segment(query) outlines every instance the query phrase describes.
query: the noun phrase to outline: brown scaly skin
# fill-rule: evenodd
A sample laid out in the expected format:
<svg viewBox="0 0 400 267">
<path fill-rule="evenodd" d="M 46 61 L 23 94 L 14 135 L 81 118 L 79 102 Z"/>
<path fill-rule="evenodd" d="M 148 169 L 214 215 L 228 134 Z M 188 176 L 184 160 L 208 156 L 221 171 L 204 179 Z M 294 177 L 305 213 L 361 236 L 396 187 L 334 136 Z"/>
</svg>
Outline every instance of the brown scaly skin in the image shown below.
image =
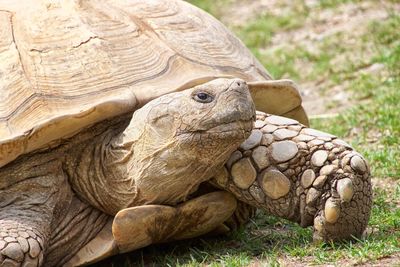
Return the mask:
<svg viewBox="0 0 400 267">
<path fill-rule="evenodd" d="M 204 194 L 186 201 L 199 185 L 221 170 L 213 182 L 245 202 L 268 211 L 269 213 L 295 221 L 304 226 L 315 224 L 315 239 L 347 239 L 350 235 L 359 236 L 366 226 L 371 206 L 371 191 L 368 168 L 364 160 L 342 141 L 330 135 L 306 128 L 295 121 L 259 113 L 253 133 L 231 157 L 223 168 L 224 163 L 229 156 L 250 133 L 254 113 L 252 103 L 245 84 L 238 80 L 221 79 L 184 92 L 167 95 L 151 102 L 136 113 L 129 124 L 129 117 L 104 122 L 87 130 L 60 146 L 48 151 L 27 155 L 0 169 L 0 266 L 19 266 L 30 263 L 34 266 L 74 265 L 92 262 L 117 253 L 129 251 L 154 243 L 193 237 L 221 228 L 222 223 L 240 224 L 252 215 L 253 209 L 249 209 L 227 192 L 213 192 Z M 214 94 L 218 103 L 192 106 L 193 92 L 204 91 Z"/>
<path fill-rule="evenodd" d="M 300 223 L 303 227 L 314 225 L 314 240 L 342 240 L 360 236 L 367 224 L 371 207 L 371 187 L 368 167 L 362 157 L 351 149 L 346 143 L 331 135 L 307 128 L 294 120 L 258 113 L 257 119 L 252 135 L 232 155 L 226 164 L 210 182 L 223 190 L 231 191 L 240 200 L 234 205 L 232 198 L 222 192 L 211 192 L 216 189 L 202 188 L 193 195 L 193 199 L 174 207 L 159 205 L 152 207 L 146 206 L 122 210 L 115 216 L 112 227 L 112 244 L 119 248 L 108 252 L 114 254 L 129 251 L 152 244 L 202 235 L 208 231 L 212 233 L 223 233 L 244 223 L 254 215 L 254 207 L 258 207 L 274 215 Z M 94 242 L 83 249 L 72 259 L 71 264 L 88 262 L 88 251 L 93 251 L 97 244 L 105 239 L 101 239 Z M 162 227 L 155 222 L 162 221 Z M 203 213 L 208 215 L 198 217 Z"/>
<path fill-rule="evenodd" d="M 258 112 L 254 130 L 246 142 L 241 145 L 240 149 L 234 152 L 226 165 L 212 181 L 214 184 L 231 192 L 239 199 L 251 205 L 262 209 L 273 215 L 291 220 L 298 223 L 303 227 L 314 225 L 314 240 L 342 240 L 361 236 L 367 225 L 370 213 L 372 201 L 372 194 L 369 168 L 363 157 L 352 149 L 348 144 L 334 136 L 308 128 L 293 120 Z"/>
<path fill-rule="evenodd" d="M 151 220 L 157 208 L 150 204 L 176 204 L 184 201 L 204 181 L 208 180 L 217 169 L 221 168 L 228 157 L 250 134 L 255 115 L 254 105 L 246 84 L 240 79 L 218 79 L 187 90 L 166 95 L 150 102 L 135 112 L 132 118 L 124 117 L 103 122 L 86 130 L 56 148 L 26 155 L 0 169 L 0 266 L 56 266 L 63 265 L 86 244 L 99 236 L 99 232 L 111 225 L 114 216 L 117 212 L 129 216 L 133 213 L 125 208 L 133 207 L 145 217 Z M 236 200 L 227 192 L 216 192 L 182 204 L 177 208 L 162 206 L 161 223 L 169 211 L 171 218 L 182 217 L 180 227 L 170 224 L 180 231 L 181 239 L 210 231 L 229 217 L 236 208 Z M 131 237 L 120 231 L 120 237 L 135 241 L 135 232 Z M 205 228 L 195 224 L 197 220 L 204 221 Z M 215 203 L 208 212 L 204 210 L 209 203 Z M 221 215 L 215 221 L 213 214 L 219 211 Z M 223 203 L 231 203 L 224 212 Z M 153 237 L 162 232 L 156 228 Z M 119 244 L 120 251 L 127 247 Z M 235 108 L 226 109 L 227 105 Z M 123 230 L 130 231 L 129 226 Z"/>
</svg>

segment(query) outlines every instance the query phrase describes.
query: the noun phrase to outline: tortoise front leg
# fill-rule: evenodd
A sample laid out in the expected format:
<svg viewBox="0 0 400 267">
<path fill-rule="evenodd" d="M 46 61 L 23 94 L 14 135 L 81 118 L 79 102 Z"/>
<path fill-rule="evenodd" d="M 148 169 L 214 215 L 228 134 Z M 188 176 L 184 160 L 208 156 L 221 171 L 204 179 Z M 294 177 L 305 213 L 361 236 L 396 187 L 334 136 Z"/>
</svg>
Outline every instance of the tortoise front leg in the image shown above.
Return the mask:
<svg viewBox="0 0 400 267">
<path fill-rule="evenodd" d="M 21 164 L 17 163 L 6 166 L 0 169 L 0 178 L 3 183 L 0 182 L 0 266 L 61 266 L 84 245 L 95 236 L 104 225 L 109 217 L 75 197 L 60 166 L 60 162 L 54 158 L 58 155 L 41 154 L 27 159 Z"/>
<path fill-rule="evenodd" d="M 252 134 L 231 157 L 228 162 L 218 175 L 212 180 L 216 185 L 233 193 L 238 199 L 264 210 L 271 214 L 297 222 L 303 227 L 314 225 L 314 239 L 333 240 L 347 239 L 353 236 L 358 237 L 362 234 L 368 222 L 372 200 L 371 186 L 369 168 L 362 156 L 354 151 L 348 144 L 332 135 L 308 128 L 291 119 L 269 115 L 259 112 Z"/>
<path fill-rule="evenodd" d="M 11 218 L 0 220 L 0 266 L 41 266 L 43 259 L 43 249 L 45 237 L 42 231 L 41 233 L 42 228 L 30 221 L 19 217 L 11 217 Z"/>
<path fill-rule="evenodd" d="M 0 266 L 42 266 L 44 255 L 47 252 L 49 240 L 51 233 L 51 222 L 53 218 L 54 209 L 57 203 L 59 192 L 63 190 L 57 188 L 60 178 L 49 175 L 40 176 L 40 167 L 31 168 L 32 172 L 27 174 L 23 167 L 15 169 L 10 167 L 6 167 L 0 170 L 0 178 L 4 181 L 15 181 L 11 186 L 3 187 L 0 182 Z M 29 179 L 23 176 L 30 174 Z"/>
<path fill-rule="evenodd" d="M 117 213 L 112 223 L 110 222 L 104 227 L 100 233 L 76 254 L 65 266 L 79 266 L 94 263 L 105 258 L 119 253 L 123 253 L 135 250 L 152 244 L 191 238 L 203 235 L 221 226 L 234 212 L 237 206 L 237 202 L 231 193 L 219 191 L 199 196 L 174 207 L 163 205 L 150 205 L 138 206 L 124 209 Z"/>
</svg>

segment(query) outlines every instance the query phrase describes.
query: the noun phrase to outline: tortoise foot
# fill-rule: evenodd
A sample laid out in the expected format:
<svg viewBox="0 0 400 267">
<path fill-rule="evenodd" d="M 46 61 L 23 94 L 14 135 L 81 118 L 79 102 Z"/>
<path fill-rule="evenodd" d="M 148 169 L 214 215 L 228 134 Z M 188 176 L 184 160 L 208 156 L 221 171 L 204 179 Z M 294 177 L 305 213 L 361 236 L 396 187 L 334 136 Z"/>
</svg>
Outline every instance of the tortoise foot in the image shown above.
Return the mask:
<svg viewBox="0 0 400 267">
<path fill-rule="evenodd" d="M 333 175 L 330 185 L 330 194 L 326 194 L 322 201 L 324 201 L 321 207 L 316 214 L 313 222 L 314 228 L 314 241 L 327 240 L 333 240 L 333 241 L 360 238 L 368 222 L 371 204 L 371 186 L 369 178 L 369 169 L 363 157 L 355 152 L 343 152 L 339 157 L 340 161 L 337 169 Z"/>
<path fill-rule="evenodd" d="M 258 112 L 255 127 L 249 138 L 233 153 L 223 169 L 211 180 L 214 184 L 231 192 L 240 200 L 254 206 L 262 209 L 273 215 L 294 221 L 305 227 L 314 225 L 314 240 L 343 240 L 361 236 L 367 225 L 372 203 L 372 194 L 369 168 L 365 160 L 346 143 L 333 135 L 308 128 L 294 120 Z"/>
<path fill-rule="evenodd" d="M 115 217 L 112 227 L 112 231 L 119 250 L 121 252 L 127 252 L 156 243 L 160 243 L 174 240 L 178 240 L 196 237 L 207 233 L 218 227 L 233 214 L 237 206 L 235 198 L 229 192 L 213 192 L 187 201 L 175 207 L 159 205 L 150 205 L 128 208 L 120 211 Z"/>
</svg>

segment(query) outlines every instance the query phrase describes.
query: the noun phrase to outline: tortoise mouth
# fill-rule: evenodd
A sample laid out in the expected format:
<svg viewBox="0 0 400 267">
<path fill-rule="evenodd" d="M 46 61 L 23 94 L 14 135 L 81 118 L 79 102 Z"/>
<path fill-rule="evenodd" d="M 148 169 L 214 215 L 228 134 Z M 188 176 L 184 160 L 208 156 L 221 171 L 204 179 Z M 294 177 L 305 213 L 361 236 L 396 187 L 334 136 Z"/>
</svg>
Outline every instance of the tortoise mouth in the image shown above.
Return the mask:
<svg viewBox="0 0 400 267">
<path fill-rule="evenodd" d="M 198 136 L 203 139 L 203 137 L 210 139 L 233 139 L 241 139 L 245 140 L 250 134 L 253 128 L 254 119 L 250 119 L 248 120 L 239 120 L 218 124 L 220 125 L 213 126 L 207 129 L 195 130 L 184 130 L 178 133 L 177 136 L 191 136 L 192 138 Z"/>
<path fill-rule="evenodd" d="M 253 119 L 249 120 L 243 120 L 235 121 L 224 123 L 221 124 L 210 128 L 204 132 L 211 133 L 218 133 L 229 132 L 240 131 L 240 130 L 251 133 L 250 132 L 253 127 Z"/>
</svg>

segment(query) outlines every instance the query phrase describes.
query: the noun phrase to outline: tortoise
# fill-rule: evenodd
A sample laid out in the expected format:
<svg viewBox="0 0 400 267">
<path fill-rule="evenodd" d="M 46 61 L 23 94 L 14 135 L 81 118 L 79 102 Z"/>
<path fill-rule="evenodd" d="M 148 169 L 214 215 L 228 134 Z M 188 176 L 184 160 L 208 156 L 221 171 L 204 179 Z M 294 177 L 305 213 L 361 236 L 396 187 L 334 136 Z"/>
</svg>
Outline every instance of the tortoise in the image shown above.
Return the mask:
<svg viewBox="0 0 400 267">
<path fill-rule="evenodd" d="M 62 1 L 37 0 L 28 2 L 2 1 L 0 7 L 0 170 L 0 266 L 79 266 L 156 243 L 195 237 L 211 232 L 224 232 L 253 215 L 254 207 L 297 222 L 304 226 L 314 225 L 314 239 L 337 240 L 361 235 L 366 226 L 371 208 L 371 186 L 367 162 L 347 144 L 334 136 L 307 127 L 308 123 L 296 85 L 289 80 L 273 80 L 271 76 L 238 39 L 213 17 L 183 1 L 173 0 L 131 1 Z"/>
</svg>

